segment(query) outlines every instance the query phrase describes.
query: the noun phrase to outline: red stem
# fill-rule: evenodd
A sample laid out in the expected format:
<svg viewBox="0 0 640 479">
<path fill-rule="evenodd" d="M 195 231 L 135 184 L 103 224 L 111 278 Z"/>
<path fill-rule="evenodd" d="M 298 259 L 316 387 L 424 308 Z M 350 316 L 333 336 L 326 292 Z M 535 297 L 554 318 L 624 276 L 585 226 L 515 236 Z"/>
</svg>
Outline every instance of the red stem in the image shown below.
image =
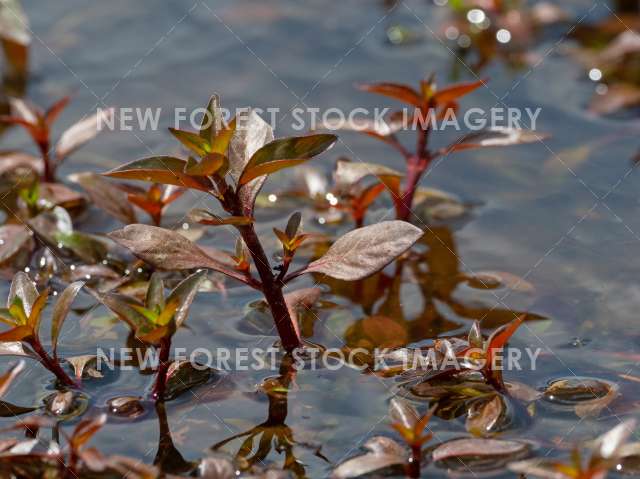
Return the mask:
<svg viewBox="0 0 640 479">
<path fill-rule="evenodd" d="M 156 375 L 156 379 L 151 397 L 155 400 L 162 400 L 165 394 L 167 379 L 167 374 L 170 363 L 169 359 L 171 344 L 171 337 L 166 337 L 161 340 L 159 347 L 159 361 Z"/>
<path fill-rule="evenodd" d="M 55 166 L 53 163 L 49 153 L 49 141 L 47 140 L 38 144 L 43 160 L 44 167 L 43 176 L 43 180 L 46 182 L 51 183 L 55 182 Z"/>
<path fill-rule="evenodd" d="M 411 445 L 411 459 L 408 464 L 407 471 L 407 475 L 411 478 L 420 478 L 421 460 L 421 455 L 422 453 L 420 445 Z"/>
<path fill-rule="evenodd" d="M 58 378 L 61 382 L 67 386 L 77 388 L 78 386 L 75 381 L 68 376 L 57 361 L 51 358 L 42 345 L 38 337 L 34 336 L 29 340 L 27 340 L 28 343 L 39 357 L 41 364 Z"/>
</svg>

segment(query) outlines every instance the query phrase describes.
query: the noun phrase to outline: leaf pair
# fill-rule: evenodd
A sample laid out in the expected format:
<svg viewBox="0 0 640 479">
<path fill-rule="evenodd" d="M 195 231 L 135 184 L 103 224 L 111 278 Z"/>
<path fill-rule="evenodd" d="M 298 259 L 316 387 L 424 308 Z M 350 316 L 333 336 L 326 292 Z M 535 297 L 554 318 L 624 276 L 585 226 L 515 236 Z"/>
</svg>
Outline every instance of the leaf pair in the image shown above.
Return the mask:
<svg viewBox="0 0 640 479">
<path fill-rule="evenodd" d="M 300 234 L 302 217 L 300 212 L 295 212 L 289 219 L 286 226 L 285 231 L 275 228 L 273 229 L 274 233 L 282 244 L 285 257 L 291 257 L 303 242 L 310 237 L 310 234 Z"/>
<path fill-rule="evenodd" d="M 165 299 L 164 283 L 159 274 L 154 272 L 149 281 L 146 298 L 144 304 L 132 298 L 112 293 L 97 297 L 100 301 L 131 327 L 138 339 L 156 346 L 162 339 L 171 337 L 184 322 L 187 317 L 189 309 L 205 276 L 205 271 L 200 271 L 191 275 L 178 284 Z"/>
<path fill-rule="evenodd" d="M 429 409 L 426 414 L 420 416 L 414 407 L 405 401 L 404 402 L 395 398 L 390 401 L 389 412 L 392 422 L 392 427 L 399 432 L 408 446 L 415 447 L 420 447 L 432 438 L 433 434 L 429 432 L 425 434 L 424 430 L 427 426 L 436 409 L 437 405 Z"/>
<path fill-rule="evenodd" d="M 12 327 L 11 329 L 0 334 L 0 341 L 30 341 L 33 337 L 37 337 L 39 333 L 39 328 L 42 312 L 46 305 L 49 295 L 49 288 L 39 293 L 31 280 L 25 272 L 18 272 L 12 282 L 6 309 L 0 309 L 0 321 Z M 55 357 L 59 335 L 62 324 L 68 315 L 71 304 L 82 287 L 83 282 L 76 282 L 68 286 L 63 292 L 54 306 L 51 333 L 54 355 Z"/>
</svg>

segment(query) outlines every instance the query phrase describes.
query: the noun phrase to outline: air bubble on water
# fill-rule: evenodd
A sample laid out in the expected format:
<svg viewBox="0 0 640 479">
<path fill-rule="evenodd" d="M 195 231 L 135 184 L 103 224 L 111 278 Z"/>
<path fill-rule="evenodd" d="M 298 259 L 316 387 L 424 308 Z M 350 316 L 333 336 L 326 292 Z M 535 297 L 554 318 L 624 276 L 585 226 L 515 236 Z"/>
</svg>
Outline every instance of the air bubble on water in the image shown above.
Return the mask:
<svg viewBox="0 0 640 479">
<path fill-rule="evenodd" d="M 143 272 L 143 268 L 139 267 L 138 269 L 137 267 L 137 271 L 138 273 L 142 273 Z"/>
<path fill-rule="evenodd" d="M 277 195 L 273 194 L 269 194 L 268 197 L 268 201 L 273 203 L 277 201 Z"/>
<path fill-rule="evenodd" d="M 73 271 L 76 269 L 76 266 L 72 264 L 71 266 L 70 264 L 70 270 Z"/>
<path fill-rule="evenodd" d="M 318 223 L 320 224 L 324 224 L 326 223 L 326 219 L 323 217 L 319 217 L 318 219 Z"/>
<path fill-rule="evenodd" d="M 183 223 L 182 225 L 182 229 L 184 230 L 188 230 L 189 228 L 189 224 L 187 223 Z"/>
<path fill-rule="evenodd" d="M 24 268 L 24 272 L 28 273 L 30 272 L 30 268 L 28 266 Z"/>
</svg>

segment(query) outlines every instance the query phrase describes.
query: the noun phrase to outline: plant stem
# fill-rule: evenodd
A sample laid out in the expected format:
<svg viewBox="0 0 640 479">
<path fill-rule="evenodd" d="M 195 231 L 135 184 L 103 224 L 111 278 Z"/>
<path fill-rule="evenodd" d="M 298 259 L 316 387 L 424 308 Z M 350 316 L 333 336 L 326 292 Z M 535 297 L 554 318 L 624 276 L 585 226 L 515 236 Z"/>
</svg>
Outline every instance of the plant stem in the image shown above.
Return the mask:
<svg viewBox="0 0 640 479">
<path fill-rule="evenodd" d="M 301 346 L 301 342 L 298 330 L 297 325 L 290 316 L 284 297 L 282 290 L 283 285 L 282 281 L 277 281 L 272 272 L 270 264 L 258 237 L 252 224 L 237 227 L 250 253 L 261 280 L 262 284 L 262 290 L 266 300 L 270 307 L 278 333 L 282 342 L 284 349 L 289 352 Z"/>
<path fill-rule="evenodd" d="M 407 469 L 407 475 L 411 478 L 420 478 L 421 460 L 421 455 L 422 453 L 420 445 L 411 445 L 411 457 Z"/>
<path fill-rule="evenodd" d="M 46 182 L 51 183 L 55 182 L 55 168 L 52 162 L 49 152 L 49 141 L 44 141 L 38 144 L 43 160 L 44 167 L 43 170 L 43 180 Z"/>
<path fill-rule="evenodd" d="M 38 337 L 34 336 L 29 340 L 27 342 L 38 356 L 42 365 L 51 372 L 65 385 L 71 387 L 78 387 L 75 381 L 68 376 L 57 361 L 51 358 L 42 345 Z"/>
<path fill-rule="evenodd" d="M 427 148 L 429 132 L 428 128 L 419 130 L 416 147 L 416 154 L 407 158 L 407 174 L 404 189 L 397 203 L 397 217 L 401 220 L 408 221 L 410 217 L 416 190 L 421 178 L 431 161 L 432 157 Z"/>
<path fill-rule="evenodd" d="M 169 359 L 171 344 L 171 337 L 166 337 L 161 340 L 159 348 L 159 361 L 156 375 L 156 379 L 152 393 L 152 398 L 155 400 L 163 400 L 165 391 L 167 379 L 167 374 L 170 363 Z"/>
</svg>

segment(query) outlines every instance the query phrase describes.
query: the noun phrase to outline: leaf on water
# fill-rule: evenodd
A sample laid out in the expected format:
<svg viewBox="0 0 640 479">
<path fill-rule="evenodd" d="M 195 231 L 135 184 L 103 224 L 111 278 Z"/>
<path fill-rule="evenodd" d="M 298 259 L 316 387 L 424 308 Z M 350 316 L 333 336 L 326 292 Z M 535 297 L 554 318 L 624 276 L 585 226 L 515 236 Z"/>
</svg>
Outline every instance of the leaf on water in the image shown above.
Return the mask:
<svg viewBox="0 0 640 479">
<path fill-rule="evenodd" d="M 466 276 L 470 286 L 479 289 L 493 289 L 496 287 L 504 287 L 518 292 L 529 293 L 535 291 L 535 286 L 523 278 L 511 273 L 500 271 L 482 271 Z"/>
<path fill-rule="evenodd" d="M 69 285 L 60 295 L 53 308 L 52 314 L 51 337 L 53 356 L 57 357 L 57 344 L 62 325 L 69 313 L 72 304 L 78 293 L 84 285 L 80 280 Z"/>
<path fill-rule="evenodd" d="M 380 469 L 402 464 L 408 459 L 408 451 L 402 446 L 392 439 L 384 436 L 376 436 L 366 441 L 364 448 L 370 452 L 363 455 L 355 457 L 344 462 L 335 468 L 331 476 L 334 479 L 358 477 Z"/>
<path fill-rule="evenodd" d="M 25 350 L 22 342 L 18 341 L 8 341 L 0 343 L 0 356 L 23 356 L 28 357 L 35 358 L 37 357 L 33 352 Z"/>
<path fill-rule="evenodd" d="M 465 425 L 468 432 L 475 436 L 486 437 L 495 434 L 499 429 L 501 419 L 505 413 L 506 407 L 503 400 L 500 395 L 497 394 L 488 400 L 475 401 L 469 409 Z"/>
<path fill-rule="evenodd" d="M 97 361 L 97 356 L 93 355 L 83 355 L 79 356 L 74 356 L 65 358 L 67 362 L 71 365 L 74 370 L 76 379 L 87 378 L 93 378 L 98 379 L 103 377 L 102 373 L 96 369 Z"/>
<path fill-rule="evenodd" d="M 88 407 L 89 403 L 88 397 L 82 393 L 76 391 L 68 390 L 70 391 L 58 392 L 51 394 L 44 399 L 45 408 L 48 414 L 59 420 L 65 420 L 81 416 L 85 412 Z"/>
<path fill-rule="evenodd" d="M 433 451 L 432 456 L 434 462 L 441 461 L 450 458 L 463 458 L 466 456 L 493 456 L 516 455 L 528 449 L 527 444 L 517 441 L 475 438 L 466 438 L 449 441 L 442 444 Z"/>
<path fill-rule="evenodd" d="M 468 134 L 462 137 L 444 149 L 443 153 L 446 154 L 457 151 L 480 148 L 500 146 L 506 146 L 538 142 L 548 138 L 549 135 L 529 130 L 510 128 L 490 128 L 485 130 Z"/>
<path fill-rule="evenodd" d="M 128 198 L 126 193 L 119 188 L 114 184 L 100 175 L 90 172 L 84 172 L 70 175 L 69 179 L 74 182 L 79 184 L 87 193 L 94 204 L 105 211 L 124 224 L 129 224 L 137 222 L 136 214 Z"/>
<path fill-rule="evenodd" d="M 298 274 L 309 273 L 323 273 L 333 278 L 351 281 L 364 278 L 380 270 L 411 247 L 423 234 L 422 230 L 406 222 L 395 220 L 397 221 L 386 221 L 354 230 L 339 238 L 322 257 L 311 263 Z"/>
<path fill-rule="evenodd" d="M 421 95 L 415 90 L 413 88 L 406 85 L 394 83 L 375 83 L 371 84 L 360 84 L 356 86 L 361 90 L 386 96 L 417 107 L 421 107 L 424 106 L 424 101 Z"/>
<path fill-rule="evenodd" d="M 14 418 L 19 415 L 30 413 L 37 410 L 37 407 L 21 406 L 17 405 L 4 401 L 0 400 L 0 417 Z"/>
<path fill-rule="evenodd" d="M 8 371 L 1 375 L 0 376 L 0 397 L 4 396 L 11 384 L 16 378 L 24 368 L 25 364 L 24 360 L 20 360 L 19 362 L 9 368 Z"/>
<path fill-rule="evenodd" d="M 170 400 L 191 389 L 207 382 L 214 375 L 216 371 L 213 369 L 201 364 L 195 364 L 190 361 L 173 361 L 167 372 L 167 379 L 165 395 L 166 400 Z"/>
<path fill-rule="evenodd" d="M 368 176 L 374 176 L 379 178 L 383 181 L 388 178 L 401 178 L 405 175 L 397 171 L 382 165 L 361 162 L 357 161 L 355 162 L 343 158 L 337 161 L 334 173 L 334 179 L 338 189 L 342 189 L 347 188 L 358 182 Z"/>
<path fill-rule="evenodd" d="M 185 173 L 187 162 L 181 159 L 169 156 L 156 156 L 133 161 L 104 173 L 105 176 L 117 178 L 145 181 L 177 186 L 205 191 L 209 191 L 211 187 L 210 181 L 203 177 L 193 177 Z"/>
<path fill-rule="evenodd" d="M 619 386 L 612 382 L 591 378 L 574 376 L 564 379 L 558 379 L 551 382 L 545 390 L 543 396 L 545 400 L 555 405 L 574 408 L 575 413 L 580 417 L 587 417 L 598 416 L 603 409 L 607 408 L 610 403 L 619 396 Z"/>
<path fill-rule="evenodd" d="M 275 140 L 267 144 L 254 153 L 245 166 L 238 180 L 238 185 L 241 186 L 261 176 L 303 163 L 311 158 L 320 154 L 332 147 L 338 138 L 334 135 L 326 134 L 317 134 L 307 136 L 286 138 Z"/>
<path fill-rule="evenodd" d="M 115 108 L 109 108 L 107 109 L 99 109 L 97 113 L 77 122 L 65 131 L 60 138 L 56 146 L 56 156 L 59 161 L 67 157 L 100 133 L 102 127 L 111 122 L 115 114 Z"/>
<path fill-rule="evenodd" d="M 136 396 L 119 396 L 109 399 L 107 402 L 107 406 L 111 414 L 122 417 L 126 417 L 132 419 L 138 417 L 144 413 L 144 407 L 141 401 L 141 398 Z"/>
<path fill-rule="evenodd" d="M 156 267 L 167 270 L 178 269 L 209 268 L 223 273 L 240 280 L 246 281 L 242 275 L 227 268 L 224 264 L 210 256 L 202 249 L 177 232 L 158 227 L 140 224 L 134 224 L 107 234 L 115 242 L 130 250 L 137 256 Z"/>
<path fill-rule="evenodd" d="M 16 255 L 22 251 L 30 250 L 33 246 L 34 242 L 31 231 L 26 226 L 13 224 L 8 224 L 0 226 L 0 264 L 6 263 L 13 259 Z"/>
</svg>

